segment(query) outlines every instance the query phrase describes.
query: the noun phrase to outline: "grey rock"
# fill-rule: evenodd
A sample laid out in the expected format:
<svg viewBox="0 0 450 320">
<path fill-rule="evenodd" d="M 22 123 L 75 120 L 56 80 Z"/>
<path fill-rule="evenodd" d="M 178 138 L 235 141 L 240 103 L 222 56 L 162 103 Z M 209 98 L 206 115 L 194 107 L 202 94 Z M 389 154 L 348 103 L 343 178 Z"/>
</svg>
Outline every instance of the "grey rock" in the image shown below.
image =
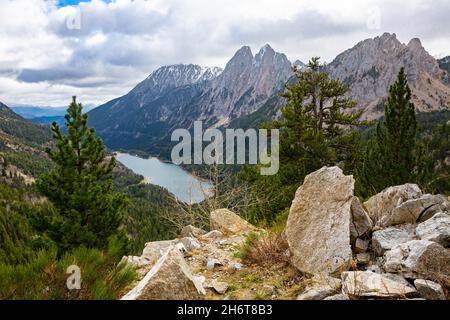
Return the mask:
<svg viewBox="0 0 450 320">
<path fill-rule="evenodd" d="M 358 298 L 362 297 L 369 298 L 404 298 L 417 295 L 417 291 L 411 286 L 401 282 L 391 279 L 385 275 L 366 271 L 348 271 L 343 273 L 342 274 L 342 292 L 352 298 Z"/>
<path fill-rule="evenodd" d="M 336 293 L 340 292 L 342 285 L 340 279 L 333 278 L 325 275 L 316 275 L 312 280 L 313 284 L 305 289 L 303 293 L 300 294 L 297 298 L 297 300 L 322 300 L 327 297 Z"/>
<path fill-rule="evenodd" d="M 178 249 L 172 246 L 168 248 L 154 266 L 138 284 L 121 299 L 124 300 L 184 300 L 201 299 L 205 294 L 204 288 L 192 274 L 182 255 Z"/>
<path fill-rule="evenodd" d="M 353 200 L 354 180 L 352 176 L 345 176 L 339 167 L 324 167 L 319 170 L 310 174 L 305 177 L 303 185 L 298 188 L 290 209 L 285 232 L 291 255 L 291 261 L 296 268 L 305 273 L 316 274 L 322 273 L 337 274 L 349 268 L 352 255 L 350 240 L 351 205 Z"/>
<path fill-rule="evenodd" d="M 390 227 L 385 229 L 376 231 L 372 234 L 372 247 L 377 256 L 383 256 L 384 252 L 391 249 L 397 245 L 407 242 L 413 239 L 413 235 L 408 232 L 407 230 L 394 227 Z"/>
<path fill-rule="evenodd" d="M 403 185 L 390 187 L 375 195 L 370 198 L 364 204 L 368 211 L 368 213 L 375 225 L 384 228 L 392 225 L 394 220 L 393 216 L 394 214 L 394 209 L 403 203 L 409 200 L 418 198 L 422 196 L 422 192 L 416 184 L 405 184 Z"/>
<path fill-rule="evenodd" d="M 209 232 L 202 236 L 202 238 L 211 239 L 219 239 L 223 237 L 223 233 L 217 230 L 213 230 Z"/>
<path fill-rule="evenodd" d="M 371 260 L 371 255 L 368 253 L 357 253 L 355 257 L 358 265 L 367 265 Z"/>
<path fill-rule="evenodd" d="M 426 220 L 432 217 L 435 213 L 449 210 L 450 206 L 447 200 L 443 196 L 439 195 L 433 195 L 427 194 L 416 199 L 412 199 L 404 202 L 393 209 L 392 214 L 389 218 L 385 220 L 385 225 L 394 225 L 406 223 L 413 223 Z"/>
<path fill-rule="evenodd" d="M 358 238 L 355 243 L 355 252 L 358 253 L 363 253 L 367 251 L 369 246 L 369 241 Z"/>
<path fill-rule="evenodd" d="M 186 225 L 188 226 L 183 227 L 180 234 L 183 237 L 194 237 L 196 238 L 202 235 L 206 234 L 206 230 L 205 232 L 204 230 L 191 225 Z"/>
<path fill-rule="evenodd" d="M 210 224 L 211 230 L 218 230 L 225 234 L 248 234 L 257 230 L 257 228 L 252 225 L 248 222 L 236 214 L 231 211 L 227 209 L 218 209 L 210 213 Z"/>
<path fill-rule="evenodd" d="M 351 207 L 351 217 L 350 230 L 351 240 L 352 244 L 358 237 L 366 236 L 372 230 L 373 224 L 371 219 L 368 214 L 363 208 L 358 198 L 353 196 Z"/>
<path fill-rule="evenodd" d="M 423 240 L 427 240 L 439 243 L 440 244 L 445 247 L 450 246 L 450 216 L 447 214 L 441 212 L 436 214 L 428 220 L 419 224 L 416 229 L 417 235 Z"/>
<path fill-rule="evenodd" d="M 345 294 L 342 293 L 338 294 L 331 296 L 325 298 L 324 300 L 350 300 L 348 296 Z"/>
<path fill-rule="evenodd" d="M 450 252 L 446 249 L 437 243 L 425 240 L 411 240 L 411 241 L 398 245 L 386 252 L 384 257 L 385 261 L 384 268 L 387 272 L 398 273 L 408 278 L 431 278 L 442 277 L 446 278 L 450 277 Z"/>
<path fill-rule="evenodd" d="M 429 280 L 419 279 L 414 280 L 414 284 L 421 297 L 428 300 L 446 300 L 446 298 L 443 290 L 441 285 L 435 282 Z"/>
<path fill-rule="evenodd" d="M 184 246 L 187 251 L 191 251 L 196 249 L 200 249 L 202 246 L 200 242 L 200 241 L 193 237 L 185 237 L 180 240 L 180 241 Z"/>
</svg>

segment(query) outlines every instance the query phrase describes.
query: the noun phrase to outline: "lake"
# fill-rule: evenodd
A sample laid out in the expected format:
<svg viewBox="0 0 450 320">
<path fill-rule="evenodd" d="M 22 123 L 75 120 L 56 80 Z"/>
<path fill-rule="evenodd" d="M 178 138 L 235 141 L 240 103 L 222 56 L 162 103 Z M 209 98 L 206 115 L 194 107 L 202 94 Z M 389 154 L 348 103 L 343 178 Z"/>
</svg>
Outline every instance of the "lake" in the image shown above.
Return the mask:
<svg viewBox="0 0 450 320">
<path fill-rule="evenodd" d="M 206 195 L 210 194 L 213 186 L 212 183 L 194 176 L 190 173 L 179 166 L 171 163 L 163 162 L 158 159 L 153 157 L 147 159 L 123 153 L 117 153 L 115 158 L 137 174 L 143 175 L 147 183 L 158 185 L 165 188 L 175 195 L 178 200 L 188 203 L 197 203 L 203 201 Z"/>
</svg>

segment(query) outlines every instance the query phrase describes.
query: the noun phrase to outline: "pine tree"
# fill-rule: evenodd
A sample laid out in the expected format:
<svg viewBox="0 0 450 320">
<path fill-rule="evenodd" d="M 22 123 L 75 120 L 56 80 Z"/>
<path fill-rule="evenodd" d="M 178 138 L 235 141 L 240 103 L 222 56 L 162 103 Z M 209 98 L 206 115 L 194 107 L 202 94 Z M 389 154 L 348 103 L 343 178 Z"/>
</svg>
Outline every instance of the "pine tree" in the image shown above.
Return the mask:
<svg viewBox="0 0 450 320">
<path fill-rule="evenodd" d="M 51 160 L 55 163 L 55 168 L 48 174 L 41 176 L 37 183 L 38 190 L 52 202 L 56 210 L 54 215 L 35 217 L 34 222 L 35 227 L 46 233 L 57 245 L 62 252 L 82 245 L 89 248 L 105 248 L 109 237 L 118 234 L 125 217 L 125 209 L 128 201 L 125 195 L 114 192 L 113 187 L 112 174 L 116 161 L 114 157 L 107 159 L 104 145 L 100 138 L 96 138 L 94 129 L 89 129 L 87 124 L 88 116 L 82 113 L 82 106 L 73 96 L 73 101 L 68 108 L 65 117 L 67 130 L 67 134 L 63 134 L 59 125 L 55 121 L 52 125 L 56 146 L 54 150 L 47 148 L 46 152 Z"/>
<path fill-rule="evenodd" d="M 369 142 L 367 146 L 363 162 L 357 173 L 359 193 L 363 196 L 368 196 L 381 191 L 388 186 L 398 185 L 406 183 L 420 183 L 424 178 L 426 173 L 424 164 L 423 147 L 417 139 L 417 124 L 414 105 L 411 101 L 411 91 L 408 85 L 404 68 L 401 68 L 396 81 L 390 88 L 388 100 L 384 112 L 384 120 L 378 122 L 376 129 L 375 135 Z"/>
<path fill-rule="evenodd" d="M 253 183 L 256 195 L 270 200 L 257 208 L 250 215 L 254 221 L 263 220 L 270 222 L 274 220 L 276 214 L 290 205 L 295 191 L 302 182 L 306 175 L 326 165 L 331 166 L 340 164 L 347 173 L 355 168 L 359 153 L 360 137 L 357 131 L 350 129 L 363 126 L 364 122 L 359 120 L 361 112 L 350 112 L 356 106 L 355 102 L 346 96 L 349 89 L 338 80 L 332 79 L 324 70 L 319 58 L 315 57 L 310 60 L 307 70 L 298 70 L 294 68 L 296 76 L 296 83 L 286 85 L 286 90 L 282 95 L 286 100 L 281 110 L 282 118 L 273 122 L 270 127 L 280 129 L 280 168 L 277 175 L 263 177 L 247 167 L 244 176 Z"/>
</svg>

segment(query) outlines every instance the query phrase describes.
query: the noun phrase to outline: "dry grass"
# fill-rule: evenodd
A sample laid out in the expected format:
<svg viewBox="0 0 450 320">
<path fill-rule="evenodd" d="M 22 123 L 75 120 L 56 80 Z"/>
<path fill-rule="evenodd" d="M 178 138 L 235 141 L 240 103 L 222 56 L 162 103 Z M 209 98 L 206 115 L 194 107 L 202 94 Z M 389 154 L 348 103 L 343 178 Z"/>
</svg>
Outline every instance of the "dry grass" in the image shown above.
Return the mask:
<svg viewBox="0 0 450 320">
<path fill-rule="evenodd" d="M 241 251 L 241 257 L 244 264 L 249 265 L 269 266 L 282 263 L 287 264 L 289 263 L 288 244 L 283 234 L 277 234 L 271 233 L 259 235 L 260 234 L 251 233 L 248 237 Z"/>
</svg>

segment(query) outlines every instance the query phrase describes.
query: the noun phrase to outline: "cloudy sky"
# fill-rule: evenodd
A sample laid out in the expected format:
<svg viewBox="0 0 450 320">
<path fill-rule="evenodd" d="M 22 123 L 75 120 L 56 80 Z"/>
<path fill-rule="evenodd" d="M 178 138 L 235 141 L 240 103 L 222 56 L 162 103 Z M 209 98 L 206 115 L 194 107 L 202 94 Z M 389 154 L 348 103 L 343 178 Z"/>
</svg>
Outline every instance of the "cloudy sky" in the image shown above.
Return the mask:
<svg viewBox="0 0 450 320">
<path fill-rule="evenodd" d="M 254 53 L 267 42 L 276 50 L 285 53 L 291 61 L 298 59 L 306 62 L 311 56 L 317 55 L 329 62 L 338 54 L 363 39 L 380 35 L 384 32 L 396 33 L 401 42 L 407 42 L 414 37 L 419 37 L 427 50 L 436 57 L 450 56 L 450 0 L 354 0 L 346 1 L 324 0 L 115 0 L 108 1 L 33 0 L 0 0 L 0 101 L 11 105 L 20 104 L 51 106 L 62 106 L 68 103 L 72 95 L 77 95 L 82 103 L 97 105 L 124 94 L 156 68 L 162 65 L 178 63 L 193 63 L 223 67 L 236 50 L 245 45 L 250 45 Z"/>
</svg>

